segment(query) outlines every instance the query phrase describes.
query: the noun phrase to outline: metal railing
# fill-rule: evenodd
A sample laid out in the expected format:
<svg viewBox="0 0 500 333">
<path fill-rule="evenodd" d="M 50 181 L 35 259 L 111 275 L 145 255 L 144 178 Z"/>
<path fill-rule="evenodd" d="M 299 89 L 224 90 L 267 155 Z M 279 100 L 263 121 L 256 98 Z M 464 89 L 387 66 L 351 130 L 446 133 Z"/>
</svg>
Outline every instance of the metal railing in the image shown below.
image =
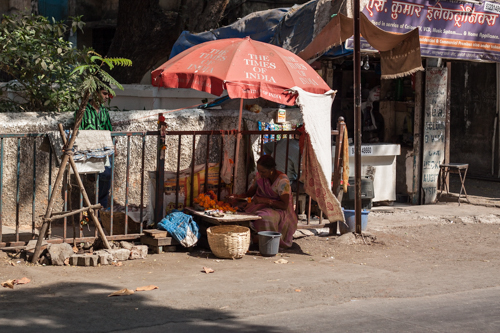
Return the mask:
<svg viewBox="0 0 500 333">
<path fill-rule="evenodd" d="M 42 140 L 48 137 L 46 133 L 30 133 L 28 134 L 0 134 L 0 248 L 20 246 L 24 245 L 28 240 L 36 238 L 37 231 L 36 224 L 46 210 L 45 193 L 50 199 L 54 173 L 57 169 L 51 147 L 49 154 L 38 151 L 38 147 Z M 122 154 L 120 149 L 116 149 L 115 158 L 111 158 L 112 177 L 110 195 L 110 204 L 116 197 L 116 161 L 119 156 L 124 160 L 124 175 L 120 175 L 120 183 L 124 183 L 124 188 L 120 196 L 123 200 L 126 214 L 128 210 L 130 198 L 129 194 L 131 169 L 138 170 L 140 192 L 138 200 L 141 220 L 144 215 L 145 190 L 145 173 L 146 143 L 148 138 L 157 139 L 158 131 L 149 131 L 145 132 L 111 132 L 114 146 L 123 146 L 126 152 Z M 48 241 L 53 243 L 64 242 L 81 242 L 93 240 L 96 236 L 82 231 L 79 224 L 83 217 L 80 212 L 78 222 L 79 233 L 74 227 L 72 233 L 68 231 L 68 217 L 61 215 L 61 219 L 50 224 L 60 227 L 56 235 L 51 229 L 47 237 Z M 63 213 L 72 210 L 68 206 L 71 202 L 71 176 L 66 173 L 59 204 Z M 137 238 L 140 234 L 132 235 L 113 235 L 113 209 L 111 209 L 111 226 L 108 239 L 113 240 Z M 97 174 L 94 182 L 86 181 L 88 191 L 95 190 L 95 202 L 98 202 L 98 191 L 99 177 Z M 132 159 L 131 145 L 134 140 L 140 146 L 138 159 Z M 79 199 L 79 205 L 82 209 L 83 198 L 80 192 Z M 6 167 L 10 170 L 9 179 L 6 179 Z M 31 210 L 20 208 L 31 204 Z M 6 228 L 13 229 L 9 234 L 5 233 Z M 125 223 L 128 224 L 128 215 L 125 214 Z M 153 171 L 156 163 L 150 163 Z M 28 226 L 31 221 L 31 230 L 26 230 Z M 27 186 L 29 182 L 31 191 Z"/>
<path fill-rule="evenodd" d="M 208 180 L 209 163 L 219 163 L 219 171 L 217 193 L 219 200 L 223 184 L 220 173 L 223 165 L 224 149 L 230 142 L 236 139 L 235 131 L 168 131 L 159 129 L 158 131 L 134 132 L 111 132 L 115 150 L 114 158 L 110 159 L 112 172 L 110 196 L 110 223 L 107 236 L 108 240 L 138 239 L 143 231 L 144 223 L 140 222 L 139 232 L 129 233 L 129 207 L 132 201 L 138 202 L 140 221 L 144 219 L 147 199 L 151 199 L 145 190 L 146 180 L 145 174 L 147 167 L 156 171 L 155 212 L 152 218 L 154 223 L 158 223 L 165 214 L 163 203 L 164 184 L 163 177 L 167 160 L 167 168 L 176 172 L 175 207 L 179 208 L 184 205 L 179 200 L 179 175 L 182 169 L 190 168 L 190 178 L 194 179 L 195 165 L 205 164 L 205 181 Z M 52 151 L 48 155 L 37 150 L 38 141 L 47 137 L 46 133 L 31 133 L 29 134 L 0 134 L 0 248 L 22 246 L 28 241 L 36 238 L 36 223 L 45 212 L 46 206 L 42 197 L 50 198 L 52 190 L 52 177 L 56 169 Z M 250 154 L 263 154 L 264 140 L 275 141 L 274 154 L 276 154 L 277 135 L 286 138 L 302 135 L 299 131 L 242 131 L 242 137 L 249 143 L 242 149 L 246 160 L 244 169 L 249 169 L 251 161 Z M 87 230 L 80 228 L 81 212 L 77 224 L 72 216 L 73 233 L 68 232 L 68 216 L 52 223 L 51 229 L 57 228 L 57 232 L 48 232 L 47 241 L 51 243 L 93 241 L 97 236 L 97 230 Z M 72 201 L 71 176 L 67 175 L 61 193 L 62 214 L 75 206 Z M 113 204 L 118 197 L 122 200 L 124 208 L 124 233 L 115 233 L 115 221 L 116 213 Z M 158 153 L 163 149 L 160 142 L 166 147 L 172 147 L 165 154 L 162 162 L 158 157 L 155 161 L 148 157 L 148 145 L 150 155 Z M 99 175 L 95 180 L 87 183 L 87 190 L 95 190 L 95 204 L 98 200 Z M 16 172 L 11 172 L 7 185 L 4 170 L 7 165 Z M 193 203 L 194 181 L 190 181 L 189 201 Z M 14 226 L 14 232 L 7 235 L 2 231 L 7 225 Z M 248 188 L 250 174 L 245 170 L 244 188 Z M 289 141 L 287 142 L 285 174 L 288 168 Z M 26 227 L 31 221 L 31 231 L 21 232 L 21 226 Z M 6 214 L 6 208 L 14 208 L 15 214 Z M 4 152 L 6 145 L 10 145 L 9 156 Z M 20 209 L 31 204 L 31 217 L 27 209 Z M 80 192 L 79 205 L 82 209 L 83 200 Z M 234 175 L 230 187 L 232 192 L 234 184 Z M 337 135 L 340 131 L 332 131 L 332 135 Z M 301 157 L 299 153 L 299 175 Z M 130 194 L 131 187 L 136 192 Z M 15 223 L 6 223 L 6 219 Z M 31 194 L 27 189 L 31 186 Z M 296 202 L 298 207 L 299 195 Z"/>
</svg>

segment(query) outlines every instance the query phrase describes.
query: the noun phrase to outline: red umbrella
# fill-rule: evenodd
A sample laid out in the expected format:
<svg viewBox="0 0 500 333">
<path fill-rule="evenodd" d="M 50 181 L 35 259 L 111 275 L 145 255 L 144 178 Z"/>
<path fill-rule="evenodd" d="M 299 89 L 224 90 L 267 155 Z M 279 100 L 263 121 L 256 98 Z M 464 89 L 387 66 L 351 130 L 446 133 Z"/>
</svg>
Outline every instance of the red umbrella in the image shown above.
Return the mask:
<svg viewBox="0 0 500 333">
<path fill-rule="evenodd" d="M 174 57 L 152 72 L 152 86 L 172 88 L 191 88 L 220 96 L 225 88 L 230 98 L 254 99 L 259 97 L 282 104 L 294 105 L 296 95 L 285 94 L 285 90 L 297 86 L 308 92 L 321 94 L 331 89 L 316 72 L 316 71 L 303 60 L 294 54 L 280 47 L 262 42 L 255 41 L 247 37 L 215 40 L 196 45 Z"/>
<path fill-rule="evenodd" d="M 157 87 L 176 88 L 191 88 L 220 96 L 226 88 L 230 98 L 241 98 L 238 125 L 238 134 L 241 130 L 241 124 L 243 99 L 254 99 L 260 97 L 280 104 L 294 105 L 296 95 L 288 94 L 285 90 L 297 86 L 310 93 L 323 94 L 331 89 L 311 66 L 296 55 L 278 46 L 256 41 L 246 37 L 215 40 L 206 42 L 192 47 L 174 57 L 152 72 L 152 85 Z M 237 136 L 236 152 L 239 152 L 240 135 Z M 235 157 L 235 176 L 237 171 L 238 153 Z"/>
</svg>

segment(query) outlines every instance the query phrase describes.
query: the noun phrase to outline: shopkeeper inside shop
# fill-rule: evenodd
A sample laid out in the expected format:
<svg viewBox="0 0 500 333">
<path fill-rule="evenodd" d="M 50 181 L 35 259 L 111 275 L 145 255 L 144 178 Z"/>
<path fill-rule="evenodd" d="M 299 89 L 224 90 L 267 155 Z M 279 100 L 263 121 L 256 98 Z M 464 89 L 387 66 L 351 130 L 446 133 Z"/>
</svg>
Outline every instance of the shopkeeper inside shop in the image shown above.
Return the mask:
<svg viewBox="0 0 500 333">
<path fill-rule="evenodd" d="M 247 192 L 243 194 L 232 196 L 235 198 L 251 198 L 251 202 L 239 206 L 247 213 L 257 215 L 262 218 L 250 223 L 251 229 L 257 232 L 264 231 L 273 231 L 281 233 L 280 248 L 287 248 L 291 246 L 293 241 L 293 235 L 297 228 L 298 220 L 293 208 L 292 197 L 292 193 L 289 179 L 286 174 L 276 169 L 276 163 L 273 157 L 269 155 L 263 155 L 257 162 L 257 173 Z M 253 237 L 253 243 L 258 243 L 258 237 Z"/>
</svg>

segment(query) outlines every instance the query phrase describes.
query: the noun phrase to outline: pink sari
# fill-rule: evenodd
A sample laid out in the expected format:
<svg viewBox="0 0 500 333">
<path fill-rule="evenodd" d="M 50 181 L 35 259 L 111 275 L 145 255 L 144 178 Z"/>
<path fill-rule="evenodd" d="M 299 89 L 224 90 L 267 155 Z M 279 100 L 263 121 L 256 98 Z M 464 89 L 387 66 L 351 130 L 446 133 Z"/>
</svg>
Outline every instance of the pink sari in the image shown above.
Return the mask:
<svg viewBox="0 0 500 333">
<path fill-rule="evenodd" d="M 288 177 L 282 172 L 272 185 L 269 179 L 263 178 L 257 173 L 252 186 L 257 186 L 257 190 L 255 196 L 276 200 L 280 200 L 280 196 L 284 194 L 289 194 L 289 203 L 286 210 L 276 209 L 270 208 L 264 204 L 251 203 L 245 208 L 245 212 L 261 216 L 262 219 L 251 223 L 251 228 L 257 232 L 264 231 L 273 231 L 281 233 L 280 248 L 286 248 L 291 246 L 293 241 L 293 235 L 297 228 L 298 220 L 293 208 L 291 187 Z"/>
</svg>

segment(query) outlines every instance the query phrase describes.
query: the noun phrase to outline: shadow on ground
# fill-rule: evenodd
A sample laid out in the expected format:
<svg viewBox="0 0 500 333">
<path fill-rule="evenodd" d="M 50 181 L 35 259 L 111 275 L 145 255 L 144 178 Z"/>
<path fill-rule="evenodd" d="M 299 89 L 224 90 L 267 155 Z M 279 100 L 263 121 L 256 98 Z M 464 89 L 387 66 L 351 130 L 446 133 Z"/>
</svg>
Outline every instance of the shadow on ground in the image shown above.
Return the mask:
<svg viewBox="0 0 500 333">
<path fill-rule="evenodd" d="M 104 332 L 128 330 L 140 332 L 144 330 L 172 331 L 168 328 L 177 327 L 176 332 L 278 332 L 278 328 L 261 325 L 249 325 L 236 321 L 236 317 L 229 312 L 215 309 L 194 308 L 190 309 L 176 309 L 172 307 L 155 304 L 155 291 L 143 292 L 136 292 L 132 295 L 125 296 L 107 297 L 112 292 L 117 291 L 116 286 L 96 283 L 68 283 L 46 285 L 39 288 L 29 288 L 25 286 L 16 286 L 14 290 L 8 289 L 0 290 L 0 332 Z M 175 305 L 175 298 L 168 301 L 163 300 L 160 302 Z M 224 321 L 223 325 L 218 325 L 217 321 Z"/>
<path fill-rule="evenodd" d="M 500 199 L 500 182 L 492 180 L 485 180 L 469 178 L 466 178 L 465 183 L 465 188 L 468 195 L 476 196 L 481 197 L 492 199 Z M 461 184 L 460 179 L 458 175 L 452 174 L 450 177 L 450 192 L 458 194 L 460 191 Z"/>
<path fill-rule="evenodd" d="M 467 198 L 464 191 L 460 194 L 460 202 L 470 203 L 475 205 L 494 206 L 500 206 L 500 182 L 493 180 L 466 178 L 464 186 L 467 196 Z M 458 175 L 454 174 L 450 174 L 450 180 L 449 193 L 445 190 L 441 192 L 438 191 L 437 201 L 442 202 L 458 202 L 459 195 L 462 184 Z"/>
<path fill-rule="evenodd" d="M 205 248 L 196 246 L 192 249 L 190 249 L 188 254 L 189 256 L 198 258 L 201 257 L 208 259 L 216 259 L 214 260 L 220 259 L 211 252 L 209 248 Z M 290 248 L 283 249 L 279 249 L 279 253 L 275 256 L 279 259 L 279 254 L 294 254 L 310 256 L 310 254 L 303 251 L 300 245 L 294 242 Z M 252 256 L 260 256 L 259 248 L 258 244 L 251 244 L 249 249 L 245 255 Z M 222 259 L 225 260 L 232 260 L 230 259 Z"/>
</svg>

